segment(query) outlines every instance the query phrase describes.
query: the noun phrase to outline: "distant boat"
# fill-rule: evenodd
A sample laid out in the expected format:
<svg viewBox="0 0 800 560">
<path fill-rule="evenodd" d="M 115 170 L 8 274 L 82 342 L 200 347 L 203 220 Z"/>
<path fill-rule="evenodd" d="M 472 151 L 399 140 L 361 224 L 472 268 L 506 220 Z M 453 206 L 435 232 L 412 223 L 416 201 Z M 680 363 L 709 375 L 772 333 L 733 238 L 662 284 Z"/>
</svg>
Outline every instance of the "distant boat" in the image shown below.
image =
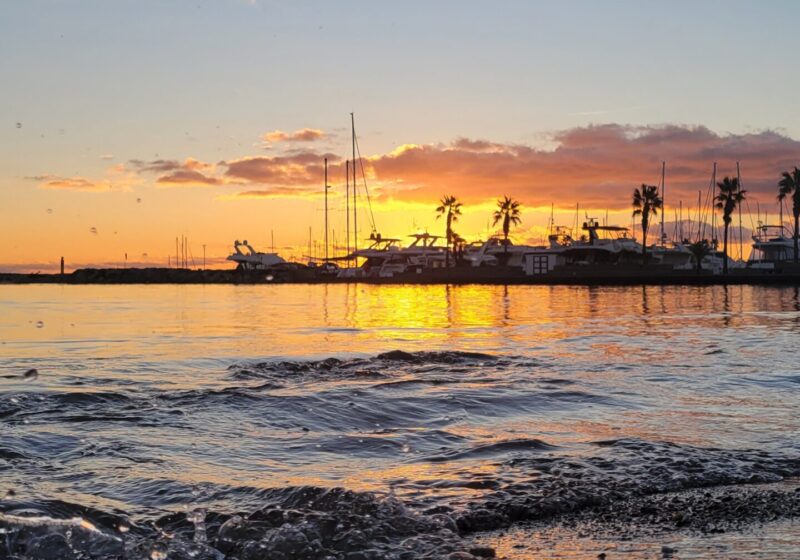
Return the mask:
<svg viewBox="0 0 800 560">
<path fill-rule="evenodd" d="M 751 268 L 774 269 L 775 263 L 794 260 L 794 252 L 793 237 L 787 233 L 783 225 L 766 225 L 760 224 L 753 236 L 752 252 L 746 267 Z"/>
<path fill-rule="evenodd" d="M 600 225 L 596 219 L 588 218 L 581 228 L 588 233 L 577 240 L 570 240 L 569 244 L 565 246 L 563 253 L 565 263 L 579 265 L 608 264 L 617 264 L 627 262 L 638 262 L 642 246 L 636 240 L 629 236 L 629 227 Z"/>
<path fill-rule="evenodd" d="M 245 240 L 241 242 L 237 240 L 234 243 L 234 252 L 226 259 L 237 263 L 237 270 L 265 270 L 288 263 L 276 253 L 270 253 L 258 252 Z M 247 251 L 241 250 L 243 246 Z"/>
<path fill-rule="evenodd" d="M 391 238 L 383 238 L 378 234 L 374 234 L 369 238 L 370 244 L 367 248 L 358 250 L 345 257 L 338 259 L 350 261 L 364 258 L 364 263 L 359 267 L 341 269 L 338 274 L 338 278 L 387 278 L 410 271 L 419 271 L 430 268 L 441 268 L 445 266 L 445 247 L 436 243 L 444 237 L 423 233 L 411 234 L 414 241 L 407 247 L 401 247 L 401 239 Z"/>
</svg>

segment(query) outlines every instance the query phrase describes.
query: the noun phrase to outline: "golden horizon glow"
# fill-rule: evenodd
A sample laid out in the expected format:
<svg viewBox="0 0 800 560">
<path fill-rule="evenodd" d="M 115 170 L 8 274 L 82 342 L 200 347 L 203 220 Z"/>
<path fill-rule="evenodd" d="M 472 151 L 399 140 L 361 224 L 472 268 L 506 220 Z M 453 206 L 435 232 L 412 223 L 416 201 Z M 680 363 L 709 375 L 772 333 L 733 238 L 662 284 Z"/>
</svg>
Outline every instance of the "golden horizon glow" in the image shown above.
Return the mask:
<svg viewBox="0 0 800 560">
<path fill-rule="evenodd" d="M 234 239 L 247 239 L 260 250 L 274 249 L 290 260 L 324 256 L 323 159 L 328 158 L 329 255 L 343 255 L 346 204 L 344 171 L 347 137 L 340 138 L 337 150 L 314 148 L 316 143 L 334 136 L 319 129 L 299 129 L 292 133 L 268 132 L 273 143 L 288 146 L 259 155 L 243 155 L 214 162 L 190 154 L 180 158 L 130 159 L 103 166 L 101 178 L 44 174 L 23 179 L 27 204 L 0 226 L 9 242 L 0 248 L 0 269 L 15 271 L 53 271 L 64 255 L 68 269 L 90 266 L 167 266 L 174 262 L 174 237 L 188 237 L 194 266 L 201 266 L 204 244 L 206 265 L 223 266 Z M 554 133 L 555 146 L 547 149 L 462 138 L 443 144 L 402 144 L 384 153 L 363 156 L 364 175 L 359 174 L 358 246 L 363 247 L 372 229 L 371 216 L 383 237 L 400 237 L 423 231 L 442 234 L 444 225 L 433 212 L 443 194 L 453 194 L 463 201 L 463 214 L 454 229 L 471 242 L 500 232 L 490 221 L 497 200 L 507 194 L 523 203 L 523 223 L 510 233 L 514 243 L 544 244 L 552 213 L 555 225 L 578 227 L 587 216 L 639 230 L 638 223 L 631 219 L 630 198 L 633 188 L 643 183 L 660 183 L 660 156 L 671 157 L 667 166 L 666 224 L 676 223 L 680 201 L 683 221 L 697 220 L 697 195 L 708 198 L 710 163 L 694 155 L 701 148 L 722 159 L 717 167 L 718 179 L 736 169 L 734 159 L 742 157 L 745 183 L 754 206 L 772 208 L 773 219 L 778 213 L 774 194 L 780 170 L 789 167 L 800 142 L 775 132 L 718 135 L 702 127 L 603 125 Z M 747 207 L 745 245 L 756 219 Z M 658 225 L 651 227 L 649 241 L 656 239 Z M 699 218 L 711 222 L 708 211 Z M 312 147 L 295 148 L 298 141 Z"/>
</svg>

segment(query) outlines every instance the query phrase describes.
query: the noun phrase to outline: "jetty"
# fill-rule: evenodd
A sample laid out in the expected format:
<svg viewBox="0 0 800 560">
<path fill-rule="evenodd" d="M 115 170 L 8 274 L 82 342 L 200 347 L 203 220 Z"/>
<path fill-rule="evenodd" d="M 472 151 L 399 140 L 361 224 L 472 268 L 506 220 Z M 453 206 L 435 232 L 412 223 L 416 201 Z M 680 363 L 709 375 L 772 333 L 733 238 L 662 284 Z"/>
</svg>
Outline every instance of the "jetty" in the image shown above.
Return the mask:
<svg viewBox="0 0 800 560">
<path fill-rule="evenodd" d="M 404 284 L 432 285 L 437 284 L 463 285 L 469 284 L 506 285 L 582 285 L 586 286 L 643 285 L 731 285 L 742 284 L 765 285 L 800 285 L 800 266 L 787 262 L 772 270 L 739 268 L 730 270 L 727 274 L 714 274 L 709 271 L 675 270 L 666 265 L 629 265 L 557 266 L 547 274 L 527 275 L 521 268 L 509 266 L 432 268 L 402 272 L 388 277 L 342 277 L 321 273 L 315 268 L 301 265 L 280 270 L 262 271 L 226 269 L 197 270 L 166 268 L 83 268 L 66 274 L 52 273 L 0 273 L 0 284 L 64 284 L 68 285 L 117 284 L 344 284 L 349 283 L 391 285 Z"/>
</svg>

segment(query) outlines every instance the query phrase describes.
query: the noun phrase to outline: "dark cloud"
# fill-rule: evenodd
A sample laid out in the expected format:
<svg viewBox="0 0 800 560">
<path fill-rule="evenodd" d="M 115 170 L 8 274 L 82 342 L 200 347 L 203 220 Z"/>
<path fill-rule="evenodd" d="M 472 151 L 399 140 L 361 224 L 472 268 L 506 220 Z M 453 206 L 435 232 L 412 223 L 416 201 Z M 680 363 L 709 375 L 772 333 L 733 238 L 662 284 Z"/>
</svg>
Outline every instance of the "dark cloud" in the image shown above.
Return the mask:
<svg viewBox="0 0 800 560">
<path fill-rule="evenodd" d="M 172 186 L 210 185 L 208 186 L 218 185 L 222 183 L 221 179 L 211 176 L 207 176 L 195 170 L 180 169 L 157 178 L 156 183 L 161 185 Z"/>
<path fill-rule="evenodd" d="M 206 171 L 214 169 L 214 164 L 201 161 L 190 157 L 183 161 L 163 159 L 158 159 L 149 161 L 145 161 L 137 159 L 129 160 L 130 166 L 139 173 L 166 173 L 181 170 L 185 170 Z"/>
<path fill-rule="evenodd" d="M 324 175 L 324 158 L 328 157 L 329 165 L 329 178 L 343 172 L 340 158 L 334 154 L 322 154 L 310 151 L 305 151 L 281 156 L 267 156 L 247 157 L 222 163 L 226 168 L 225 177 L 231 180 L 250 183 L 277 186 L 308 186 L 322 183 Z"/>
<path fill-rule="evenodd" d="M 183 161 L 159 159 L 150 161 L 136 160 L 130 160 L 129 165 L 139 173 L 159 173 L 156 183 L 163 186 L 208 186 L 219 185 L 224 182 L 213 174 L 216 165 L 192 158 L 188 158 Z"/>
</svg>

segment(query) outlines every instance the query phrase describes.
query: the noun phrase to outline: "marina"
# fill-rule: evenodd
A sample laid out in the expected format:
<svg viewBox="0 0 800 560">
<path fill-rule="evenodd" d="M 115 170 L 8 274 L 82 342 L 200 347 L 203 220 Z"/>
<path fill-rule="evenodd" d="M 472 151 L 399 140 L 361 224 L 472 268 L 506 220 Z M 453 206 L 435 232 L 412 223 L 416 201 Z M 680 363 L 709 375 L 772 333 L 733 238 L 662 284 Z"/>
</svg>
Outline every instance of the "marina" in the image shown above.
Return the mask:
<svg viewBox="0 0 800 560">
<path fill-rule="evenodd" d="M 800 342 L 800 120 L 796 58 L 800 2 L 787 0 L 557 1 L 324 2 L 27 0 L 1 3 L 0 177 L 0 560 L 800 560 L 800 371 L 794 349 Z"/>
</svg>

